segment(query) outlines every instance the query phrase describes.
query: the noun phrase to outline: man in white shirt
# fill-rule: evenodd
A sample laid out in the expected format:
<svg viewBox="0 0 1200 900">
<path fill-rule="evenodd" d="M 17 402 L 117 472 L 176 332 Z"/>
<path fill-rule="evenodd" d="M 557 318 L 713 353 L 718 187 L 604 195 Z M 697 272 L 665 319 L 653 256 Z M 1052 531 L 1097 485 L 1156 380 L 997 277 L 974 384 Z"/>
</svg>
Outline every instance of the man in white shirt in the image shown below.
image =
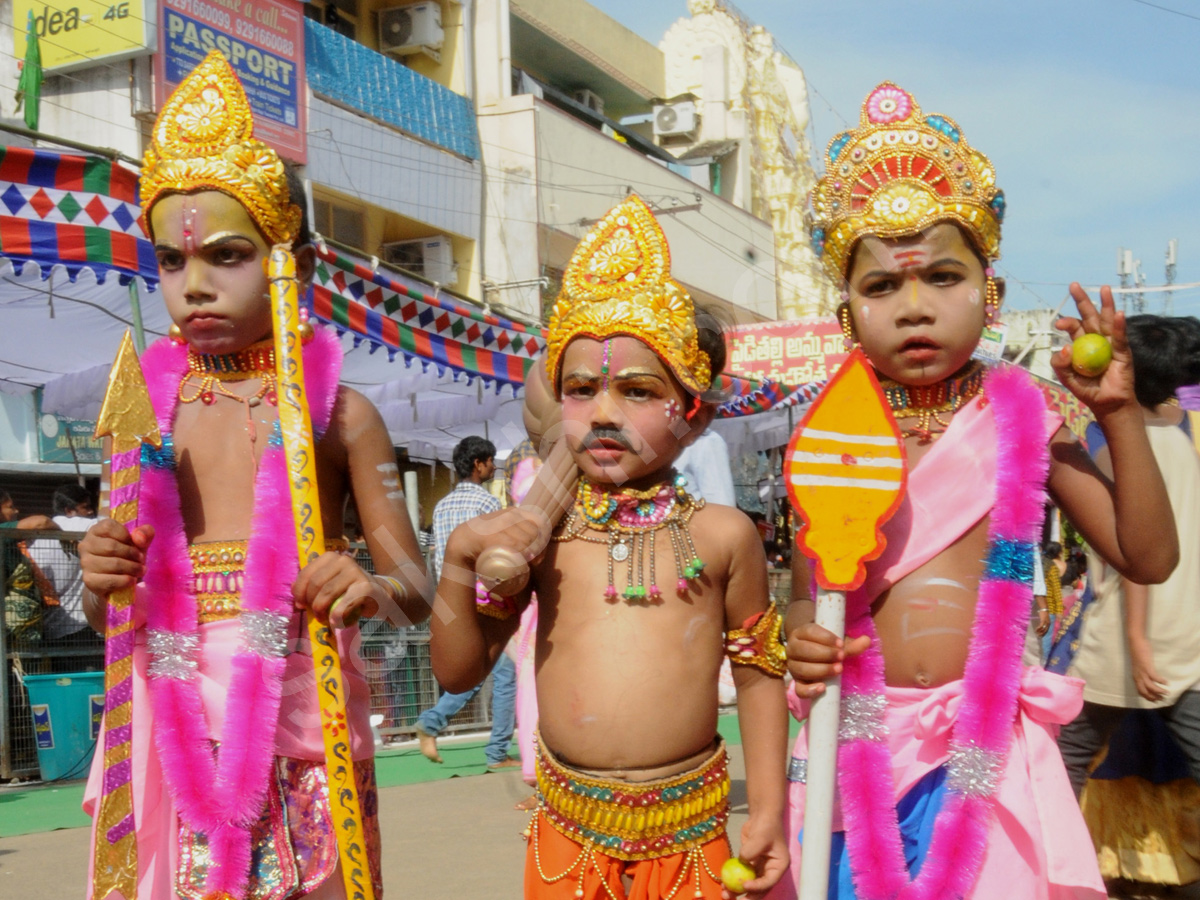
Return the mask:
<svg viewBox="0 0 1200 900">
<path fill-rule="evenodd" d="M 43 615 L 43 647 L 48 650 L 70 652 L 51 658 L 51 669 L 56 672 L 95 670 L 103 668 L 103 636 L 96 633 L 88 624 L 83 609 L 85 592 L 76 545 L 76 540 L 43 539 L 33 542 L 29 549 L 30 555 L 42 571 L 57 597 L 57 604 L 48 603 Z M 91 493 L 80 485 L 72 483 L 59 487 L 53 496 L 54 525 L 64 531 L 82 534 L 98 521 Z"/>
</svg>

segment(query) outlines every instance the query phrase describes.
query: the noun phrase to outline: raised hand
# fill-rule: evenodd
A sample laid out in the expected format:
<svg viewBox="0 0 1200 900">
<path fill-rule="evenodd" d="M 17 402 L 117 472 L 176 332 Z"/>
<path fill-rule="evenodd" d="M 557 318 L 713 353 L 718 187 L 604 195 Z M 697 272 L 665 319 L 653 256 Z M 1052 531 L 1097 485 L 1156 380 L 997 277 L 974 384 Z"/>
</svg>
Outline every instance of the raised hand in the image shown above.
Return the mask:
<svg viewBox="0 0 1200 900">
<path fill-rule="evenodd" d="M 1079 312 L 1079 318 L 1061 316 L 1054 326 L 1068 335 L 1072 341 L 1087 333 L 1097 333 L 1107 337 L 1112 347 L 1112 360 L 1105 371 L 1096 377 L 1088 377 L 1080 374 L 1072 368 L 1070 346 L 1053 355 L 1051 364 L 1061 382 L 1099 417 L 1126 406 L 1135 404 L 1133 359 L 1126 339 L 1125 326 L 1125 314 L 1116 310 L 1111 287 L 1105 286 L 1100 289 L 1101 306 L 1098 311 L 1085 290 L 1077 283 L 1072 283 L 1069 290 Z"/>
</svg>

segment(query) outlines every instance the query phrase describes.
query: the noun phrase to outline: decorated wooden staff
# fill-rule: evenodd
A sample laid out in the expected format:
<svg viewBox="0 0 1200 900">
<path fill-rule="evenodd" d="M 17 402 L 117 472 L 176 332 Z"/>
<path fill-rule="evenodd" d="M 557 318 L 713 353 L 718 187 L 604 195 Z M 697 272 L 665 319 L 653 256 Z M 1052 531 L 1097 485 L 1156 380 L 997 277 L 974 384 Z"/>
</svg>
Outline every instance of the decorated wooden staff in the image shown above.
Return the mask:
<svg viewBox="0 0 1200 900">
<path fill-rule="evenodd" d="M 270 253 L 269 276 L 274 323 L 274 336 L 279 402 L 279 416 L 287 467 L 300 568 L 314 561 L 324 550 L 325 542 L 317 480 L 315 444 L 304 378 L 298 286 L 294 256 L 286 246 L 276 245 Z M 335 829 L 347 900 L 374 900 L 373 885 L 369 872 L 359 797 L 354 774 L 346 712 L 346 687 L 342 675 L 339 654 L 331 628 L 309 615 L 308 628 L 317 683 L 333 825 Z"/>
<path fill-rule="evenodd" d="M 860 587 L 865 579 L 865 562 L 877 558 L 886 547 L 881 527 L 895 513 L 902 500 L 907 478 L 904 446 L 898 428 L 881 389 L 861 349 L 856 349 L 825 388 L 796 430 L 788 446 L 784 472 L 790 500 L 804 523 L 797 537 L 798 547 L 814 561 L 818 588 L 815 623 L 841 638 L 845 634 L 846 592 Z M 814 699 L 808 721 L 808 765 L 799 900 L 823 900 L 827 897 L 833 801 L 836 775 L 841 685 L 840 675 L 826 682 L 826 691 Z"/>
<path fill-rule="evenodd" d="M 529 437 L 545 460 L 520 508 L 542 513 L 546 518 L 545 527 L 536 540 L 519 552 L 506 548 L 494 547 L 484 551 L 476 561 L 476 577 L 491 593 L 501 597 L 512 597 L 524 588 L 529 578 L 529 561 L 542 554 L 549 542 L 551 531 L 574 502 L 579 473 L 566 443 L 562 438 L 561 407 L 548 377 L 544 354 L 536 359 L 527 376 L 523 406 L 523 418 Z"/>
<path fill-rule="evenodd" d="M 106 611 L 105 644 L 104 773 L 96 823 L 92 897 L 102 900 L 116 890 L 127 900 L 137 900 L 137 850 L 132 792 L 132 688 L 134 637 L 133 609 L 134 586 L 110 594 Z M 129 332 L 125 333 L 109 376 L 109 383 L 96 427 L 95 436 L 111 438 L 109 516 L 132 531 L 138 526 L 141 450 L 143 442 L 161 448 L 162 440 L 142 370 Z"/>
</svg>

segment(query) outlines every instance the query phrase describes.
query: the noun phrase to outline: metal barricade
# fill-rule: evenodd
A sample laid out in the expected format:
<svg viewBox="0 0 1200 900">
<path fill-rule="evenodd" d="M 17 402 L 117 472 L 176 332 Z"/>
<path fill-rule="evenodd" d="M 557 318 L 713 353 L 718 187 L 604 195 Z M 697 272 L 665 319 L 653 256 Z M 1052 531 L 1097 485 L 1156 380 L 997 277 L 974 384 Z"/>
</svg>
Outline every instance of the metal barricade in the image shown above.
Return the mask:
<svg viewBox="0 0 1200 900">
<path fill-rule="evenodd" d="M 437 702 L 442 690 L 433 676 L 429 651 L 429 625 L 424 624 L 407 628 L 397 628 L 382 620 L 364 620 L 360 625 L 362 637 L 360 652 L 371 693 L 371 713 L 384 716 L 379 731 L 387 739 L 405 739 L 415 735 L 416 721 L 420 714 Z M 443 733 L 486 730 L 491 728 L 491 680 L 490 676 L 476 696 L 452 719 Z M 356 548 L 355 559 L 369 574 L 374 572 L 373 562 L 364 548 Z"/>
<path fill-rule="evenodd" d="M 58 531 L 22 531 L 0 528 L 0 619 L 0 697 L 4 698 L 0 706 L 0 779 L 35 777 L 39 772 L 30 706 L 24 676 L 104 670 L 103 638 L 89 627 L 83 613 L 83 590 L 76 544 L 83 534 Z"/>
</svg>

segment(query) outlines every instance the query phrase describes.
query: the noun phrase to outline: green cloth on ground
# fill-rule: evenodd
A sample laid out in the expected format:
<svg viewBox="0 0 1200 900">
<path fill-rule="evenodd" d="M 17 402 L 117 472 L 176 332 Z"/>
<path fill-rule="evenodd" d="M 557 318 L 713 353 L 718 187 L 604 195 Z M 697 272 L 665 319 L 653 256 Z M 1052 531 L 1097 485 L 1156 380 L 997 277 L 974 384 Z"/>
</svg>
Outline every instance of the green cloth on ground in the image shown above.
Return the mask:
<svg viewBox="0 0 1200 900">
<path fill-rule="evenodd" d="M 0 788 L 0 838 L 69 828 L 88 827 L 90 819 L 81 809 L 85 783 L 81 780 L 62 784 Z M 450 738 L 438 746 L 444 761 L 441 765 L 430 762 L 421 755 L 415 743 L 401 748 L 382 747 L 376 755 L 377 786 L 385 788 L 455 777 L 486 774 L 485 739 L 459 743 Z M 718 730 L 729 745 L 741 745 L 736 714 L 722 714 L 718 719 Z M 791 737 L 798 732 L 799 724 L 791 720 Z"/>
</svg>

